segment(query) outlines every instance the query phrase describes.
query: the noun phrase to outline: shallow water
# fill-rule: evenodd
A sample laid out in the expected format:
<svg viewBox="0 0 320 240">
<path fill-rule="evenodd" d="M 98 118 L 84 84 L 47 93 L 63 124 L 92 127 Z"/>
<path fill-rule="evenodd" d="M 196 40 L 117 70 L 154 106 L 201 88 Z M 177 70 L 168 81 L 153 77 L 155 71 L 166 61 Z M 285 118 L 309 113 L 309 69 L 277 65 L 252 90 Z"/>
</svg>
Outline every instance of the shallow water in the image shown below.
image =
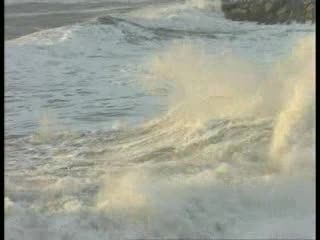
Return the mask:
<svg viewBox="0 0 320 240">
<path fill-rule="evenodd" d="M 55 14 L 62 11 L 61 3 L 51 3 L 52 21 L 39 5 L 7 2 L 14 32 L 5 45 L 5 221 L 6 239 L 64 239 L 211 238 L 215 239 L 274 238 L 314 238 L 315 223 L 314 154 L 314 81 L 314 24 L 268 25 L 234 22 L 224 19 L 217 2 L 202 1 L 152 2 L 127 2 L 115 3 L 104 2 L 66 5 L 63 14 L 70 17 L 71 11 L 81 19 L 73 18 L 71 23 Z M 45 16 L 51 28 L 26 35 L 13 25 L 21 20 L 19 14 L 35 23 L 30 29 L 39 24 L 39 16 Z"/>
</svg>

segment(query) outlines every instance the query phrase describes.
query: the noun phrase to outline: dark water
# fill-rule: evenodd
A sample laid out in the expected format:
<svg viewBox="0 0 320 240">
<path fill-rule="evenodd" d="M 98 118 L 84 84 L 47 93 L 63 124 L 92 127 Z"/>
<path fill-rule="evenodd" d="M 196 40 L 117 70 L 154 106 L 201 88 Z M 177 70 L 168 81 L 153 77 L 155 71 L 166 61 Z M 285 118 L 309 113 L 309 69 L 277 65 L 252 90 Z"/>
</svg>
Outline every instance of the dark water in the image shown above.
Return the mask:
<svg viewBox="0 0 320 240">
<path fill-rule="evenodd" d="M 86 2 L 61 3 L 52 1 L 54 2 L 28 2 L 24 3 L 12 2 L 13 3 L 7 2 L 5 6 L 5 39 L 7 40 L 12 39 L 41 30 L 59 27 L 76 23 L 85 22 L 100 15 L 102 16 L 118 12 L 133 10 L 137 8 L 151 4 L 150 0 L 146 2 L 141 1 L 137 2 L 122 1 L 108 1 L 85 3 Z M 156 4 L 162 4 L 169 1 L 157 1 Z M 151 3 L 155 5 L 155 2 Z"/>
</svg>

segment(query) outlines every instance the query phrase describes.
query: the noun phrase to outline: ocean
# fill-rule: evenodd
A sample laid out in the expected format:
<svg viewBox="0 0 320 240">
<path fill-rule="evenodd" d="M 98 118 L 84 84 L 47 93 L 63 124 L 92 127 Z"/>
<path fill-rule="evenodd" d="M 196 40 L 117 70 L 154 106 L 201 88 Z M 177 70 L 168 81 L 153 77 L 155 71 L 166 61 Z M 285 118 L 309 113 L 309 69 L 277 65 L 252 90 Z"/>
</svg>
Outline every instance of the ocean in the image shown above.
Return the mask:
<svg viewBox="0 0 320 240">
<path fill-rule="evenodd" d="M 249 22 L 238 22 L 225 19 L 218 0 L 155 1 L 121 0 L 106 1 L 50 0 L 43 1 L 7 0 L 5 7 L 5 240 L 80 239 L 315 239 L 315 25 L 299 23 L 266 25 Z"/>
</svg>

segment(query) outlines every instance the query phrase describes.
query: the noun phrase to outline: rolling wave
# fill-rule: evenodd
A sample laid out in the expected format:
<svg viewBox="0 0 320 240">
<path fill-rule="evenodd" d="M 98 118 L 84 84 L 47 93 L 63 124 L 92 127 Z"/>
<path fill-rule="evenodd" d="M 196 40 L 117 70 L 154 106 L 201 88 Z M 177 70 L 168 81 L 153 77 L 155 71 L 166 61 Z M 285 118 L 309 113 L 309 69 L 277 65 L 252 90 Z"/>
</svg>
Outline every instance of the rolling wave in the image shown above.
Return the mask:
<svg viewBox="0 0 320 240">
<path fill-rule="evenodd" d="M 188 238 L 245 239 L 260 238 L 269 239 L 314 238 L 315 219 L 315 37 L 309 27 L 295 26 L 259 26 L 252 24 L 231 23 L 221 18 L 217 12 L 208 17 L 209 1 L 192 1 L 155 8 L 149 7 L 124 13 L 98 17 L 89 22 L 35 33 L 8 43 L 8 74 L 10 78 L 6 102 L 10 117 L 5 120 L 11 124 L 6 135 L 5 190 L 6 238 L 11 239 L 61 239 Z M 57 107 L 64 119 L 49 114 L 39 120 L 38 128 L 32 128 L 36 123 L 24 115 L 17 115 L 16 108 L 29 110 L 28 101 L 31 97 L 34 102 L 41 101 L 41 107 Z M 163 109 L 151 118 L 147 116 L 146 103 L 159 96 Z M 204 48 L 196 41 L 185 41 L 184 38 L 201 39 L 214 49 Z M 246 53 L 224 49 L 227 40 Z M 264 56 L 269 66 L 261 69 L 257 58 Z M 136 124 L 130 122 L 129 116 L 139 116 L 140 112 L 143 119 Z M 20 135 L 16 128 L 25 129 L 32 133 Z M 111 122 L 111 127 L 103 128 L 98 122 Z M 65 118 L 72 118 L 71 124 L 62 124 Z M 290 40 L 299 38 L 299 43 L 291 44 Z M 237 36 L 239 41 L 233 41 L 229 36 Z M 256 52 L 272 48 L 264 54 Z M 285 37 L 294 33 L 294 38 Z M 90 124 L 81 125 L 82 121 Z"/>
</svg>

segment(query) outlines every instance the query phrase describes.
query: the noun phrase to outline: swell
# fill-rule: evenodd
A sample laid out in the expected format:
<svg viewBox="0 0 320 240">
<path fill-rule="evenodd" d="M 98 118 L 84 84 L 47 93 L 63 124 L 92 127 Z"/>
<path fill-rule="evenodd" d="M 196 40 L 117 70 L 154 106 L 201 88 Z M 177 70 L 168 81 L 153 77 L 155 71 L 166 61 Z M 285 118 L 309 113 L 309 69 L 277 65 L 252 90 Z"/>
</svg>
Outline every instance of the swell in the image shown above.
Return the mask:
<svg viewBox="0 0 320 240">
<path fill-rule="evenodd" d="M 217 38 L 215 33 L 211 33 L 206 31 L 182 30 L 183 29 L 173 29 L 161 27 L 150 27 L 142 25 L 126 19 L 110 16 L 106 16 L 102 17 L 99 17 L 97 21 L 102 24 L 112 25 L 121 29 L 124 31 L 128 28 L 134 27 L 144 31 L 146 31 L 152 34 L 153 34 L 153 38 L 158 39 L 162 39 L 181 38 L 189 36 L 190 37 L 198 37 L 211 39 L 215 39 Z"/>
<path fill-rule="evenodd" d="M 87 22 L 95 18 L 100 15 L 104 15 L 112 13 L 126 13 L 146 6 L 162 4 L 169 2 L 167 0 L 154 2 L 152 1 L 145 1 L 131 2 L 127 1 L 123 2 L 111 2 L 113 1 L 92 3 L 78 2 L 60 3 L 40 2 L 6 3 L 5 10 L 5 18 L 6 22 L 5 27 L 5 39 L 10 40 L 43 30 L 79 23 Z"/>
</svg>

